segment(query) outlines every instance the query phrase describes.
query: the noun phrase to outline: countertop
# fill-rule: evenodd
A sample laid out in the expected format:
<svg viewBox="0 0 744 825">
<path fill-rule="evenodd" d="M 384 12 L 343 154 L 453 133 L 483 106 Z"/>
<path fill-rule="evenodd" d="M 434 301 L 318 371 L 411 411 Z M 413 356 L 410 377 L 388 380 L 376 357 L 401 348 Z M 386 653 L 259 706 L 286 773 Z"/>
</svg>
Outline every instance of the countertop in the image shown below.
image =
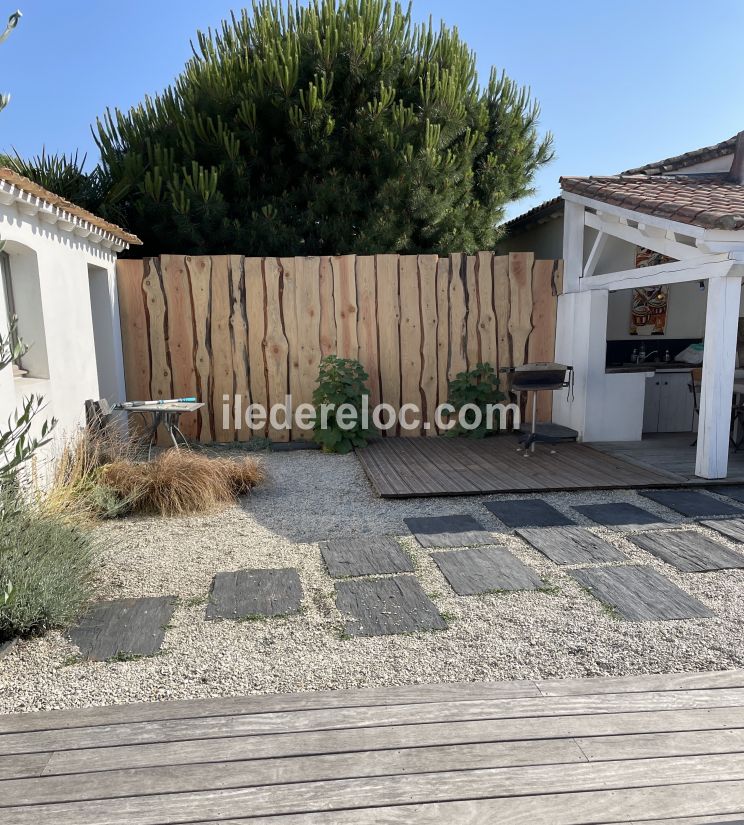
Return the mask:
<svg viewBox="0 0 744 825">
<path fill-rule="evenodd" d="M 674 361 L 667 362 L 648 361 L 641 364 L 626 364 L 614 366 L 607 366 L 605 370 L 606 374 L 627 373 L 645 373 L 668 372 L 688 372 L 696 366 Z"/>
</svg>

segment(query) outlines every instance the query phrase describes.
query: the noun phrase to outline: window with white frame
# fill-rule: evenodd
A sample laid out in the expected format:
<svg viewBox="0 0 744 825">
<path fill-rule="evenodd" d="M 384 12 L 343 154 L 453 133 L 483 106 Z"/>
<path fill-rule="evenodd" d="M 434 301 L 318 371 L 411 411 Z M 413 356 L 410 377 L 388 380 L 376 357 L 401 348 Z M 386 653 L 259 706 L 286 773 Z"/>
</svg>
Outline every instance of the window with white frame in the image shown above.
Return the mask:
<svg viewBox="0 0 744 825">
<path fill-rule="evenodd" d="M 49 378 L 48 358 L 37 256 L 33 250 L 16 242 L 7 241 L 4 250 L 0 254 L 0 274 L 8 322 L 14 315 L 17 319 L 17 339 L 23 342 L 25 351 L 22 357 L 15 362 L 13 370 L 16 378 L 26 377 L 45 380 Z"/>
<path fill-rule="evenodd" d="M 7 325 L 10 330 L 12 323 L 16 315 L 16 311 L 10 265 L 10 259 L 7 253 L 3 251 L 0 254 L 0 276 L 2 280 L 2 288 L 7 318 Z M 17 329 L 13 328 L 11 332 L 11 346 L 16 347 L 18 340 Z M 14 373 L 18 374 L 22 372 L 21 360 L 19 357 L 14 364 Z"/>
</svg>

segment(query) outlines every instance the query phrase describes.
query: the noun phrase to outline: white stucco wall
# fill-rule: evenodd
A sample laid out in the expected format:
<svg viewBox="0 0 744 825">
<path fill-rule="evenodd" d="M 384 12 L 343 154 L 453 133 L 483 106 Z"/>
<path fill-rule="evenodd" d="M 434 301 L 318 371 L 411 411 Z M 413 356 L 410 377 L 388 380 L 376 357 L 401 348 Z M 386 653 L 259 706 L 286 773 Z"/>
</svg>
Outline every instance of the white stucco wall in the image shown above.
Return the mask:
<svg viewBox="0 0 744 825">
<path fill-rule="evenodd" d="M 70 230 L 46 222 L 26 204 L 0 203 L 0 236 L 9 255 L 14 296 L 21 333 L 32 348 L 22 364 L 30 372 L 27 377 L 14 378 L 10 368 L 0 371 L 0 420 L 6 420 L 30 393 L 42 393 L 46 402 L 45 416 L 58 418 L 57 437 L 74 430 L 84 419 L 84 401 L 102 396 L 100 385 L 105 381 L 107 393 L 116 392 L 113 402 L 123 398 L 124 386 L 115 273 L 116 254 L 113 249 L 92 242 L 85 227 L 67 225 Z M 0 328 L 7 333 L 7 309 L 0 289 Z M 96 348 L 90 287 L 91 275 L 94 281 L 94 301 L 99 344 Z"/>
<path fill-rule="evenodd" d="M 704 338 L 707 288 L 701 290 L 698 282 L 669 284 L 667 311 L 667 323 L 664 335 L 655 335 L 651 338 L 643 339 L 629 333 L 631 315 L 632 289 L 622 290 L 611 293 L 609 298 L 607 340 L 622 340 L 645 341 L 647 349 L 657 348 L 666 339 Z"/>
<path fill-rule="evenodd" d="M 512 235 L 498 241 L 496 247 L 497 254 L 505 254 L 509 252 L 534 252 L 536 259 L 551 260 L 562 258 L 563 234 L 563 217 L 561 213 L 523 231 L 516 232 Z"/>
</svg>

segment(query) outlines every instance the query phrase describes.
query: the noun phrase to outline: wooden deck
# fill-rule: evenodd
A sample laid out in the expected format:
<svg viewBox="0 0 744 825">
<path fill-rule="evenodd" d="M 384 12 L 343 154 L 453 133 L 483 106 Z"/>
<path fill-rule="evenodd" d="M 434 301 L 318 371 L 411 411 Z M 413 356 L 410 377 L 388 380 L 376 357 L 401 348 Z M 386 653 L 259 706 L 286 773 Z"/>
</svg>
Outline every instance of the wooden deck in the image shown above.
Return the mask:
<svg viewBox="0 0 744 825">
<path fill-rule="evenodd" d="M 167 825 L 171 823 L 299 825 L 433 825 L 437 823 L 508 823 L 512 825 L 586 825 L 594 823 L 744 822 L 744 670 L 719 673 L 558 681 L 437 685 L 134 705 L 0 717 L 0 821 L 5 825 Z"/>
<path fill-rule="evenodd" d="M 436 438 L 390 438 L 380 439 L 356 452 L 375 490 L 381 497 L 402 498 L 420 496 L 471 495 L 495 493 L 540 492 L 591 489 L 615 489 L 662 486 L 674 486 L 687 481 L 676 475 L 628 461 L 623 457 L 580 444 L 540 445 L 527 457 L 517 450 L 517 436 L 505 435 L 483 440 Z"/>
<path fill-rule="evenodd" d="M 729 451 L 729 461 L 728 476 L 726 480 L 710 482 L 695 475 L 696 447 L 692 445 L 695 433 L 676 433 L 672 434 L 652 434 L 645 436 L 642 441 L 622 442 L 600 442 L 592 443 L 592 447 L 616 458 L 624 460 L 646 469 L 654 468 L 677 478 L 681 482 L 700 484 L 740 483 L 744 482 L 744 450 Z"/>
</svg>

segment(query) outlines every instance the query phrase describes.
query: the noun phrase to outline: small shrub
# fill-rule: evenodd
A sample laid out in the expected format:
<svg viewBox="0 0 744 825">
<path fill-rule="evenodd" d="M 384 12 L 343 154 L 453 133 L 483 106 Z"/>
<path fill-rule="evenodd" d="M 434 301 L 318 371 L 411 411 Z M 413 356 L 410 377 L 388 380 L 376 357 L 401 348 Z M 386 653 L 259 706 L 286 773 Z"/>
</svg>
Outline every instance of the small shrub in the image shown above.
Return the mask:
<svg viewBox="0 0 744 825">
<path fill-rule="evenodd" d="M 235 501 L 237 496 L 248 493 L 264 479 L 263 465 L 255 458 L 247 456 L 238 461 L 227 458 L 213 458 L 193 451 L 169 449 L 148 463 L 128 460 L 115 461 L 101 468 L 101 482 L 116 495 L 129 503 L 133 512 L 167 515 L 181 515 L 208 511 Z"/>
<path fill-rule="evenodd" d="M 371 427 L 362 420 L 363 396 L 369 396 L 369 390 L 366 384 L 368 375 L 360 363 L 352 359 L 345 359 L 334 356 L 327 356 L 321 361 L 318 379 L 318 385 L 313 394 L 313 402 L 316 408 L 316 420 L 314 428 L 314 440 L 321 445 L 326 452 L 347 453 L 356 447 L 365 447 L 371 432 Z M 338 410 L 343 405 L 350 405 L 357 413 L 352 429 L 345 429 L 340 426 L 338 420 Z M 326 428 L 322 427 L 321 408 L 323 404 L 334 407 L 328 412 Z"/>
<path fill-rule="evenodd" d="M 481 413 L 481 420 L 479 426 L 472 428 L 462 426 L 459 421 L 447 431 L 447 435 L 463 435 L 473 438 L 482 438 L 498 429 L 499 421 L 496 415 L 493 420 L 493 427 L 489 427 L 486 415 L 487 405 L 499 403 L 506 397 L 499 390 L 499 380 L 492 366 L 486 363 L 478 363 L 474 369 L 457 374 L 454 380 L 450 381 L 448 389 L 449 401 L 455 408 L 457 416 L 465 405 L 475 405 Z M 463 418 L 469 424 L 473 424 L 477 415 L 473 408 L 464 411 Z"/>
<path fill-rule="evenodd" d="M 78 617 L 93 594 L 92 579 L 94 554 L 90 537 L 76 528 L 25 506 L 4 509 L 4 516 L 0 521 L 0 641 L 19 636 L 39 634 L 51 628 L 67 626 Z"/>
</svg>

